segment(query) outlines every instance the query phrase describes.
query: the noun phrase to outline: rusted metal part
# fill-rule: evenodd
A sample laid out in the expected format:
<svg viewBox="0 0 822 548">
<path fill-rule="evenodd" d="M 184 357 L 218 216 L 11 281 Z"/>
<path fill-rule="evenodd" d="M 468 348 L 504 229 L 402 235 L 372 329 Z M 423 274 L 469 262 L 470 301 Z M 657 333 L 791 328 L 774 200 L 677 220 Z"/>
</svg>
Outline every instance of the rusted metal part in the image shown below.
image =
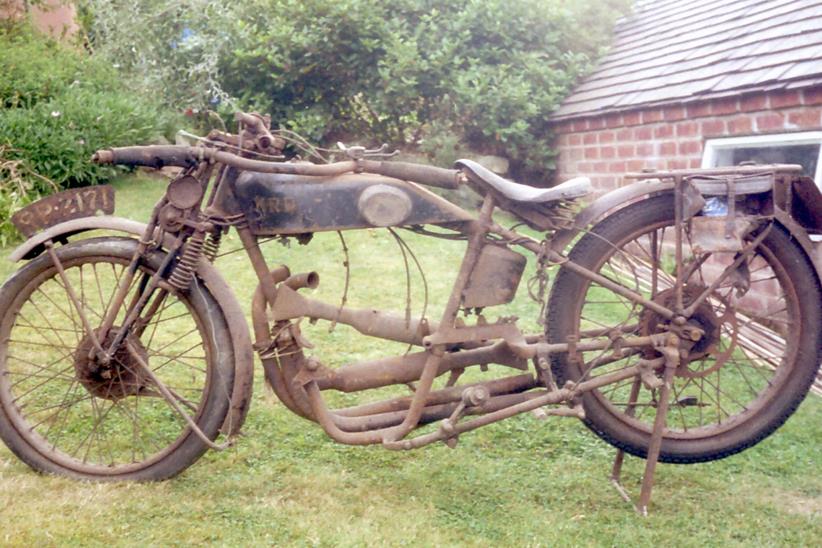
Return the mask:
<svg viewBox="0 0 822 548">
<path fill-rule="evenodd" d="M 647 516 L 653 484 L 655 471 L 661 448 L 664 432 L 666 428 L 666 420 L 672 383 L 675 372 L 679 365 L 680 355 L 679 348 L 679 341 L 676 335 L 670 335 L 670 339 L 663 351 L 665 362 L 665 369 L 659 396 L 659 401 L 656 411 L 653 430 L 649 447 L 639 500 L 637 508 L 640 514 Z"/>
<path fill-rule="evenodd" d="M 428 352 L 413 398 L 401 423 L 395 426 L 362 432 L 348 432 L 341 429 L 335 422 L 332 414 L 328 412 L 316 383 L 310 380 L 302 388 L 310 402 L 313 416 L 333 438 L 344 443 L 357 444 L 370 444 L 401 439 L 417 426 L 426 406 L 426 399 L 430 393 L 442 359 L 442 349 L 436 349 Z M 475 266 L 480 253 L 485 232 L 490 225 L 494 206 L 493 197 L 486 196 L 480 214 L 479 220 L 474 224 L 469 241 L 468 249 L 465 255 L 454 287 L 444 310 L 440 326 L 453 325 L 459 309 L 461 294 L 464 289 L 471 271 Z"/>
<path fill-rule="evenodd" d="M 539 387 L 532 374 L 525 374 L 460 386 L 452 386 L 432 391 L 428 399 L 430 404 L 439 404 L 455 402 L 461 399 L 465 390 L 473 386 L 482 386 L 486 388 L 491 396 L 521 393 Z M 412 398 L 407 396 L 340 409 L 334 411 L 335 415 L 341 416 L 352 417 L 407 410 L 412 402 Z"/>
<path fill-rule="evenodd" d="M 822 194 L 813 179 L 809 177 L 802 177 L 792 180 L 791 189 L 791 201 L 788 207 L 784 208 L 798 224 L 811 233 L 817 234 L 822 233 Z"/>
<path fill-rule="evenodd" d="M 169 203 L 182 210 L 189 209 L 199 204 L 203 196 L 204 192 L 203 186 L 198 179 L 190 175 L 184 175 L 171 181 L 168 186 L 166 192 L 166 197 Z"/>
<path fill-rule="evenodd" d="M 621 477 L 622 468 L 624 461 L 625 452 L 621 449 L 618 449 L 612 467 L 611 477 L 610 478 L 612 483 L 625 502 L 630 503 L 631 499 L 629 494 L 622 484 Z M 636 378 L 632 384 L 631 390 L 628 399 L 628 403 L 625 414 L 629 417 L 634 417 L 635 410 L 641 384 L 640 378 Z"/>
<path fill-rule="evenodd" d="M 281 137 L 270 134 L 270 129 L 271 120 L 269 116 L 264 116 L 257 113 L 249 113 L 237 112 L 235 115 L 235 121 L 240 122 L 242 128 L 236 145 L 242 144 L 245 149 L 255 150 L 264 154 L 277 155 L 281 154 L 286 145 L 286 141 Z"/>
<path fill-rule="evenodd" d="M 424 425 L 439 421 L 447 421 L 458 410 L 467 415 L 477 415 L 505 408 L 529 399 L 533 397 L 533 393 L 519 393 L 490 397 L 481 407 L 477 406 L 468 408 L 461 402 L 456 402 L 441 404 L 426 404 L 420 416 L 419 425 Z M 359 433 L 394 427 L 402 423 L 408 411 L 398 411 L 370 415 L 361 417 L 342 417 L 335 414 L 333 418 L 335 425 L 345 432 Z"/>
<path fill-rule="evenodd" d="M 222 444 L 215 443 L 202 431 L 194 420 L 183 408 L 169 388 L 161 380 L 150 367 L 141 353 L 131 342 L 127 341 L 124 349 L 129 353 L 132 360 L 137 365 L 141 375 L 150 380 L 152 384 L 162 395 L 169 405 L 187 424 L 193 433 L 207 446 L 212 449 L 220 451 L 230 447 L 230 440 Z"/>
<path fill-rule="evenodd" d="M 400 226 L 408 220 L 413 210 L 413 202 L 407 193 L 400 189 L 386 184 L 374 184 L 361 192 L 357 204 L 358 211 L 367 223 L 375 227 L 381 227 Z"/>
<path fill-rule="evenodd" d="M 194 278 L 197 267 L 202 257 L 206 234 L 198 229 L 186 242 L 183 248 L 178 261 L 168 278 L 168 283 L 177 290 L 184 291 L 188 288 Z"/>
<path fill-rule="evenodd" d="M 767 225 L 755 239 L 738 252 L 733 262 L 725 268 L 721 274 L 713 281 L 709 287 L 705 288 L 703 292 L 683 311 L 683 316 L 690 317 L 701 304 L 707 299 L 710 294 L 718 288 L 721 283 L 739 268 L 743 261 L 754 252 L 770 231 L 773 225 Z"/>
<path fill-rule="evenodd" d="M 513 300 L 526 265 L 526 258 L 522 255 L 504 247 L 493 245 L 485 245 L 481 253 L 476 268 L 471 272 L 467 285 L 463 293 L 463 306 L 469 308 L 479 308 L 510 303 Z"/>
<path fill-rule="evenodd" d="M 683 241 L 684 223 L 687 218 L 684 209 L 684 202 L 683 197 L 685 185 L 686 184 L 684 178 L 678 176 L 674 178 L 675 185 L 674 200 L 675 222 L 674 220 L 675 243 L 675 260 L 676 278 L 674 284 L 674 291 L 675 297 L 673 310 L 678 315 L 682 316 L 683 298 L 683 288 L 684 280 L 682 276 L 684 267 L 683 262 Z"/>
<path fill-rule="evenodd" d="M 225 315 L 231 338 L 234 355 L 235 371 L 234 389 L 231 395 L 231 408 L 221 430 L 227 435 L 236 435 L 242 426 L 249 408 L 253 384 L 253 352 L 245 316 L 233 292 L 217 269 L 207 261 L 201 261 L 197 269 L 197 275 L 218 303 L 220 311 Z M 45 249 L 44 242 L 66 240 L 70 237 L 92 230 L 107 230 L 120 232 L 139 237 L 145 233 L 147 225 L 133 220 L 105 216 L 82 218 L 64 222 L 49 228 L 26 241 L 13 251 L 9 259 L 14 262 L 35 257 Z M 161 243 L 166 248 L 173 246 L 173 238 L 167 234 Z"/>
<path fill-rule="evenodd" d="M 447 433 L 440 431 L 424 435 L 411 440 L 396 441 L 390 440 L 383 442 L 383 446 L 389 449 L 399 449 L 404 450 L 416 448 L 456 435 L 502 420 L 549 405 L 554 405 L 570 401 L 584 393 L 611 384 L 635 377 L 640 371 L 637 366 L 631 366 L 621 370 L 594 378 L 569 387 L 565 387 L 555 391 L 529 394 L 529 400 L 483 415 L 476 419 L 457 424 L 451 432 Z"/>
<path fill-rule="evenodd" d="M 738 216 L 731 221 L 723 217 L 699 217 L 691 219 L 692 235 L 694 250 L 699 253 L 706 253 L 737 252 L 743 249 L 743 238 L 760 219 L 747 216 Z"/>
<path fill-rule="evenodd" d="M 74 364 L 75 374 L 79 382 L 85 387 L 88 392 L 98 398 L 112 400 L 119 400 L 132 395 L 153 393 L 150 380 L 125 346 L 119 347 L 109 364 L 102 365 L 89 357 L 95 348 L 91 338 L 88 334 L 79 344 L 74 354 Z M 148 352 L 139 340 L 132 336 L 128 336 L 127 341 L 144 362 L 148 361 Z M 103 344 L 108 343 L 116 334 L 116 330 L 111 330 Z"/>
<path fill-rule="evenodd" d="M 741 174 L 760 175 L 756 177 L 737 179 L 734 194 L 743 195 L 768 191 L 773 185 L 773 170 L 781 166 L 768 166 L 764 170 L 757 166 L 756 168 L 745 167 L 716 170 L 690 170 L 663 172 L 647 172 L 639 174 L 629 174 L 626 178 L 642 179 L 642 181 L 633 183 L 605 194 L 599 198 L 577 215 L 572 229 L 559 231 L 551 241 L 551 248 L 560 253 L 581 231 L 614 211 L 643 197 L 674 191 L 674 177 L 681 176 L 684 184 L 683 202 L 685 207 L 682 218 L 690 219 L 700 212 L 704 205 L 701 195 L 727 195 L 727 184 L 721 176 L 735 173 L 738 168 Z"/>
<path fill-rule="evenodd" d="M 77 311 L 83 325 L 89 343 L 88 348 L 88 355 L 95 353 L 103 354 L 105 351 L 100 341 L 100 338 L 106 338 L 106 332 L 99 333 L 94 330 L 83 307 L 66 275 L 63 267 L 54 249 L 53 243 L 50 241 L 45 243 L 53 264 L 58 272 L 60 278 L 74 309 Z"/>
<path fill-rule="evenodd" d="M 469 214 L 438 196 L 414 184 L 377 175 L 362 174 L 321 177 L 244 173 L 235 182 L 235 194 L 253 232 L 259 235 L 292 234 L 361 228 L 465 222 L 473 220 Z"/>
<path fill-rule="evenodd" d="M 522 332 L 512 323 L 504 322 L 500 323 L 449 328 L 444 326 L 430 335 L 423 338 L 423 346 L 430 349 L 440 346 L 467 343 L 482 343 L 489 340 L 498 339 L 503 339 L 511 346 L 522 346 L 526 344 Z"/>
<path fill-rule="evenodd" d="M 303 317 L 333 321 L 348 325 L 365 335 L 409 344 L 422 345 L 422 339 L 430 329 L 435 329 L 436 325 L 412 317 L 408 322 L 404 315 L 371 309 L 356 309 L 348 307 L 342 307 L 306 297 L 287 286 L 280 285 L 277 289 L 277 296 L 270 313 L 271 320 L 275 322 Z"/>
<path fill-rule="evenodd" d="M 295 359 L 302 360 L 300 348 L 286 348 L 285 344 L 279 347 L 276 341 L 272 340 L 272 331 L 274 331 L 274 339 L 287 322 L 280 322 L 271 327 L 266 316 L 266 301 L 260 286 L 257 287 L 252 300 L 252 317 L 256 343 L 255 347 L 260 355 L 267 381 L 277 396 L 289 410 L 305 418 L 310 418 L 310 408 L 306 405 L 298 405 L 288 388 L 280 366 L 277 362 L 276 350 L 281 347 L 284 355 L 289 359 Z M 287 268 L 285 272 L 281 272 L 279 277 L 272 274 L 272 280 L 281 277 L 280 282 L 287 274 Z M 294 352 L 299 352 L 300 356 L 294 356 Z"/>
<path fill-rule="evenodd" d="M 86 217 L 100 215 L 111 215 L 114 210 L 115 202 L 114 189 L 109 185 L 93 186 L 67 190 L 49 195 L 33 203 L 18 211 L 12 216 L 11 221 L 21 234 L 28 238 L 43 230 L 63 222 Z"/>
<path fill-rule="evenodd" d="M 545 249 L 540 242 L 519 235 L 515 232 L 495 224 L 493 224 L 493 232 L 514 243 L 537 254 L 544 253 L 546 257 L 551 263 L 560 264 L 565 268 L 585 278 L 593 281 L 633 302 L 640 303 L 667 317 L 673 317 L 674 313 L 671 309 L 666 308 L 651 300 L 647 299 L 638 293 L 587 269 L 571 261 L 553 248 L 553 243 L 550 248 Z"/>
<path fill-rule="evenodd" d="M 534 394 L 530 390 L 536 387 L 533 375 L 521 375 L 486 382 L 432 391 L 429 395 L 425 406 L 420 417 L 420 426 L 451 417 L 461 403 L 465 414 L 476 415 L 498 410 L 532 398 Z M 332 419 L 337 427 L 346 432 L 363 432 L 394 427 L 402 423 L 413 399 L 406 397 L 371 405 L 367 413 L 362 413 L 365 406 L 361 406 L 356 413 L 351 413 L 352 408 L 333 412 Z M 382 405 L 381 409 L 377 411 L 377 405 Z"/>
<path fill-rule="evenodd" d="M 400 356 L 387 358 L 343 366 L 334 370 L 326 370 L 312 378 L 322 390 L 332 389 L 344 392 L 354 392 L 397 384 L 403 384 L 419 380 L 427 358 L 427 351 Z M 461 369 L 474 365 L 493 363 L 523 370 L 527 369 L 527 362 L 513 354 L 505 343 L 498 343 L 490 346 L 455 352 L 450 352 L 443 355 L 437 372 L 438 376 L 454 369 Z"/>
<path fill-rule="evenodd" d="M 609 192 L 600 197 L 575 216 L 573 228 L 558 231 L 551 240 L 550 244 L 552 249 L 557 252 L 562 252 L 581 231 L 593 224 L 608 214 L 640 198 L 666 192 L 671 192 L 675 185 L 670 181 L 657 181 L 655 182 L 637 182 L 619 188 Z"/>
<path fill-rule="evenodd" d="M 88 217 L 62 222 L 38 233 L 15 248 L 9 256 L 9 261 L 14 262 L 31 259 L 43 252 L 47 241 L 59 242 L 64 241 L 77 234 L 92 230 L 107 230 L 139 236 L 143 234 L 147 224 L 131 220 L 117 217 L 103 216 L 101 217 Z"/>
<path fill-rule="evenodd" d="M 675 170 L 651 170 L 640 172 L 630 172 L 623 175 L 627 179 L 675 179 L 679 177 L 706 176 L 712 177 L 716 176 L 720 177 L 730 175 L 752 175 L 769 174 L 777 172 L 800 174 L 804 169 L 801 165 L 795 164 L 767 164 L 765 165 L 753 165 L 710 168 Z"/>
<path fill-rule="evenodd" d="M 457 189 L 461 179 L 461 171 L 401 162 L 368 160 L 354 160 L 318 165 L 308 163 L 286 162 L 269 162 L 244 158 L 227 152 L 201 147 L 153 145 L 155 146 L 128 147 L 100 150 L 93 155 L 92 161 L 103 164 L 115 164 L 151 167 L 157 169 L 167 166 L 192 167 L 203 161 L 213 161 L 250 172 L 301 175 L 320 177 L 340 175 L 356 172 L 363 172 L 377 174 L 396 179 L 415 181 L 422 184 L 448 189 Z"/>
<path fill-rule="evenodd" d="M 304 288 L 314 289 L 318 287 L 319 283 L 319 273 L 312 271 L 297 274 L 289 276 L 283 283 L 288 287 L 295 291 Z"/>
</svg>

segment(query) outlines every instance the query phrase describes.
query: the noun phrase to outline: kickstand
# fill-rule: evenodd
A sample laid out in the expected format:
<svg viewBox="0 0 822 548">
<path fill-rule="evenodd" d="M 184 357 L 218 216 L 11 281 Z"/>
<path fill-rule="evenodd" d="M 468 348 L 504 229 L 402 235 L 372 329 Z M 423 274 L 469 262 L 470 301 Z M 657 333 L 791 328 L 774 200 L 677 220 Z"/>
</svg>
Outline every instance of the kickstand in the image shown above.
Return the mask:
<svg viewBox="0 0 822 548">
<path fill-rule="evenodd" d="M 659 386 L 660 390 L 652 434 L 648 450 L 641 488 L 639 502 L 634 505 L 635 510 L 643 516 L 647 516 L 654 479 L 654 475 L 660 452 L 663 436 L 666 429 L 666 420 L 669 396 L 675 371 L 679 364 L 679 354 L 675 345 L 671 344 L 661 350 L 666 357 L 663 378 Z M 625 454 L 623 450 L 619 449 L 616 454 L 612 468 L 610 480 L 621 497 L 628 503 L 632 503 L 631 497 L 621 482 L 621 472 Z M 625 414 L 632 417 L 635 411 L 637 399 L 642 382 L 638 375 L 632 386 Z"/>
</svg>

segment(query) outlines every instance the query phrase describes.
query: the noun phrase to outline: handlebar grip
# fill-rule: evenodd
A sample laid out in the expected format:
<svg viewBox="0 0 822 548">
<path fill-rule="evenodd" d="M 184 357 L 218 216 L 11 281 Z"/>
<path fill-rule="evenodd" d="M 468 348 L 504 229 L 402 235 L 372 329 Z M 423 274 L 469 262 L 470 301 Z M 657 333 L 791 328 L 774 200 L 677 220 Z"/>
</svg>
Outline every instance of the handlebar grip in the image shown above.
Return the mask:
<svg viewBox="0 0 822 548">
<path fill-rule="evenodd" d="M 386 162 L 363 160 L 361 164 L 365 171 L 372 172 L 398 179 L 417 182 L 425 185 L 448 189 L 458 189 L 460 171 L 418 164 L 391 161 Z"/>
<path fill-rule="evenodd" d="M 157 169 L 167 166 L 190 167 L 197 164 L 201 160 L 191 146 L 162 145 L 160 146 L 135 146 L 98 150 L 92 157 L 92 162 L 102 164 L 108 164 L 151 167 Z"/>
</svg>

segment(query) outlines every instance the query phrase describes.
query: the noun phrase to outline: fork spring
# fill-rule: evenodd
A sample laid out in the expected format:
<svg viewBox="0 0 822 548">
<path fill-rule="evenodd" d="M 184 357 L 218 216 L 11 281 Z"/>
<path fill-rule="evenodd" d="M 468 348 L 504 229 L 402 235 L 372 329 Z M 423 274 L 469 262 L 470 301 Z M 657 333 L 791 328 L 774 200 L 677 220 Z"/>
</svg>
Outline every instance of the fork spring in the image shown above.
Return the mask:
<svg viewBox="0 0 822 548">
<path fill-rule="evenodd" d="M 203 247 L 203 254 L 209 262 L 214 262 L 219 251 L 222 235 L 222 229 L 215 229 L 214 231 L 210 232 L 205 240 Z"/>
<path fill-rule="evenodd" d="M 193 278 L 196 269 L 202 255 L 205 242 L 205 236 L 203 232 L 199 231 L 194 233 L 186 243 L 184 250 L 168 281 L 170 285 L 179 290 L 182 291 L 188 288 Z"/>
</svg>

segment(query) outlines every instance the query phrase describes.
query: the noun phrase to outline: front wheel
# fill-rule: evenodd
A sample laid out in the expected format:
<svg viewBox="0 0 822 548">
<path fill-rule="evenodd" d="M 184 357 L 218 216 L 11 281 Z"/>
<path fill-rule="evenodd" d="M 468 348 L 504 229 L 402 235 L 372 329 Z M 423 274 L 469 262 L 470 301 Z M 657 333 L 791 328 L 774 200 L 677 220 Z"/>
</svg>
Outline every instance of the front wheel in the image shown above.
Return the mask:
<svg viewBox="0 0 822 548">
<path fill-rule="evenodd" d="M 767 230 L 763 240 L 728 276 L 721 275 L 739 255 L 701 251 L 694 222 L 684 223 L 681 279 L 683 307 L 695 302 L 719 277 L 723 280 L 695 310 L 687 323 L 704 334 L 697 342 L 682 343 L 682 362 L 675 372 L 660 457 L 663 462 L 688 463 L 710 461 L 742 451 L 770 435 L 793 413 L 812 385 L 820 359 L 820 286 L 810 261 L 785 229 L 777 224 L 761 227 L 746 239 L 746 245 Z M 668 193 L 628 206 L 602 221 L 580 240 L 569 255 L 569 259 L 668 308 L 674 307 L 677 270 L 675 258 L 673 196 Z M 671 327 L 661 315 L 566 269 L 559 270 L 549 301 L 548 335 L 550 342 L 565 343 L 570 335 L 581 341 L 617 341 L 622 336 L 644 336 L 668 331 Z M 587 426 L 604 440 L 636 456 L 646 457 L 659 398 L 658 390 L 647 390 L 638 379 L 630 379 L 589 392 L 583 396 Z M 565 354 L 554 355 L 552 366 L 560 381 L 592 378 L 659 357 L 654 348 L 615 351 L 613 345 L 608 351 L 580 352 L 573 361 Z"/>
<path fill-rule="evenodd" d="M 86 479 L 161 480 L 178 474 L 202 455 L 207 448 L 166 400 L 134 356 L 138 354 L 208 437 L 215 439 L 228 409 L 233 380 L 233 352 L 225 319 L 207 289 L 195 281 L 185 294 L 165 294 L 125 339 L 131 350 L 123 345 L 104 368 L 89 358 L 92 344 L 66 285 L 48 254 L 44 254 L 25 265 L 2 286 L 0 296 L 0 436 L 17 456 L 38 471 Z M 137 241 L 125 238 L 95 238 L 65 245 L 55 250 L 67 279 L 92 327 L 96 329 L 102 321 L 135 250 Z M 124 303 L 129 304 L 159 266 L 163 255 L 157 252 L 143 258 Z M 124 305 L 103 344 L 113 340 L 125 315 Z"/>
</svg>

